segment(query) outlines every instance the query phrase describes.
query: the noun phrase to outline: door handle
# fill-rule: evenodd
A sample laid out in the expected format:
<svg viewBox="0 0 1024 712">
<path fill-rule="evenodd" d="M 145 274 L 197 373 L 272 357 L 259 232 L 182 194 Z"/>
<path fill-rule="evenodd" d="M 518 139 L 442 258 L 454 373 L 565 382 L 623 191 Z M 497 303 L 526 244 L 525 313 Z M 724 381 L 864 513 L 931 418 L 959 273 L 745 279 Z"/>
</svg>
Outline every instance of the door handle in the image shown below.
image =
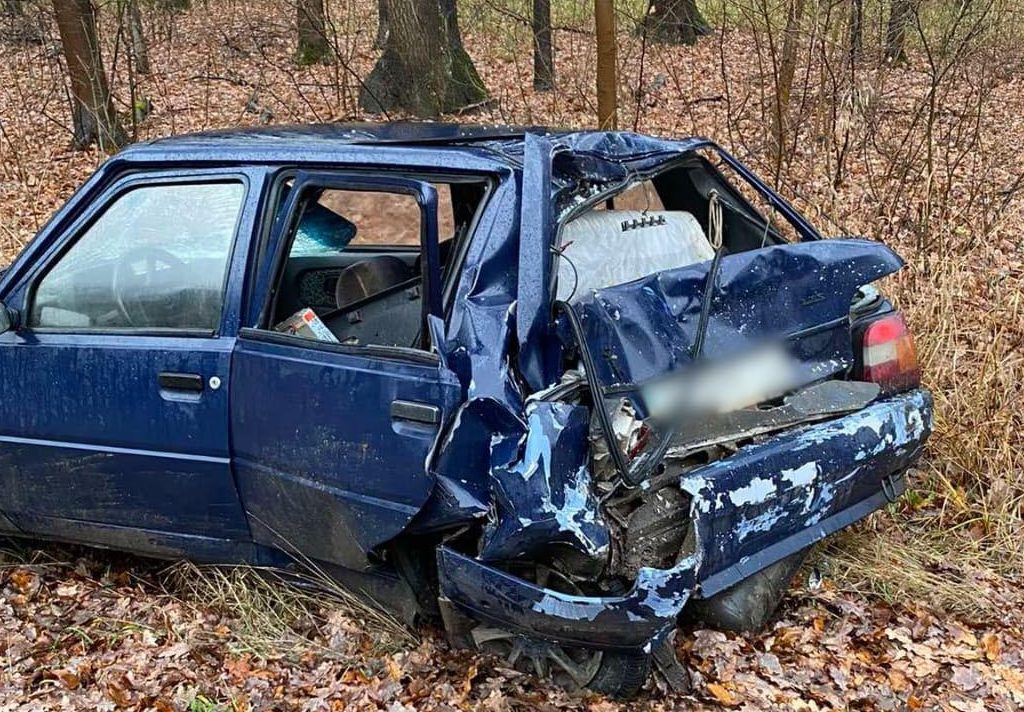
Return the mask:
<svg viewBox="0 0 1024 712">
<path fill-rule="evenodd" d="M 392 420 L 401 420 L 430 425 L 438 425 L 440 421 L 440 409 L 433 405 L 412 401 L 396 400 L 391 403 L 390 413 Z"/>
<path fill-rule="evenodd" d="M 160 387 L 167 390 L 200 393 L 203 391 L 204 383 L 203 377 L 199 374 L 163 372 L 158 375 L 158 382 Z"/>
</svg>

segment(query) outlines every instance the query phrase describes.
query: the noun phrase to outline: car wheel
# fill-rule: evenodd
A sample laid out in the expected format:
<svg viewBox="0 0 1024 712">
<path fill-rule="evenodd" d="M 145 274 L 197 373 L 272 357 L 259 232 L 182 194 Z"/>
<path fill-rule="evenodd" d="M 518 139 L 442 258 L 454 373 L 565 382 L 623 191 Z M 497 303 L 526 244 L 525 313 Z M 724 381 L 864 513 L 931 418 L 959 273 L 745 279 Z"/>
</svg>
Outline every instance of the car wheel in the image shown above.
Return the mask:
<svg viewBox="0 0 1024 712">
<path fill-rule="evenodd" d="M 480 625 L 469 632 L 477 649 L 503 658 L 513 669 L 547 679 L 568 690 L 576 691 L 585 688 L 612 698 L 621 699 L 631 697 L 638 692 L 650 674 L 653 656 L 641 651 L 600 650 L 575 646 L 562 645 L 532 638 L 502 629 Z M 551 566 L 529 563 L 515 566 L 515 573 L 543 587 L 575 595 L 584 593 L 572 579 Z"/>
<path fill-rule="evenodd" d="M 586 688 L 612 698 L 623 699 L 635 695 L 643 685 L 651 671 L 651 655 L 639 652 L 605 651 L 557 644 L 535 639 L 502 629 L 479 626 L 470 633 L 478 650 L 500 657 L 513 669 L 548 680 L 567 690 L 576 691 Z"/>
<path fill-rule="evenodd" d="M 641 652 L 610 651 L 605 653 L 597 674 L 587 685 L 588 689 L 615 699 L 626 699 L 635 696 L 640 690 L 650 675 L 652 664 L 652 655 Z"/>
<path fill-rule="evenodd" d="M 684 613 L 686 619 L 715 629 L 739 632 L 756 632 L 765 627 L 777 609 L 790 583 L 810 549 L 805 549 L 781 560 L 752 575 L 729 588 L 707 599 L 696 599 L 691 601 Z"/>
</svg>

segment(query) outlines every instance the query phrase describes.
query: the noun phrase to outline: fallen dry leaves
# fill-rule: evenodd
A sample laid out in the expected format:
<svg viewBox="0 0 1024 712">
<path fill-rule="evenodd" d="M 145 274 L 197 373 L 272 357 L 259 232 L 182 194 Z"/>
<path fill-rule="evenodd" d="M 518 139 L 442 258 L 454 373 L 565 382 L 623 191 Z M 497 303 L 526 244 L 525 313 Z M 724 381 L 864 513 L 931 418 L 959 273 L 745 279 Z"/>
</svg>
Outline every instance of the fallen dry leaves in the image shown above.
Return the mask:
<svg viewBox="0 0 1024 712">
<path fill-rule="evenodd" d="M 436 630 L 426 630 L 420 641 L 382 654 L 372 629 L 325 605 L 313 630 L 307 631 L 308 646 L 274 658 L 234 652 L 244 623 L 230 612 L 166 592 L 166 573 L 158 565 L 124 556 L 57 550 L 74 558 L 67 563 L 10 563 L 0 575 L 0 710 L 304 710 L 377 709 L 395 711 L 414 709 L 449 710 L 577 709 L 604 712 L 614 710 L 719 707 L 757 710 L 898 709 L 1015 710 L 1024 706 L 1024 632 L 1019 625 L 976 626 L 923 611 L 902 611 L 830 590 L 793 589 L 776 624 L 760 635 L 747 637 L 694 629 L 678 636 L 678 650 L 694 681 L 693 694 L 682 696 L 667 692 L 654 679 L 638 700 L 622 705 L 591 695 L 572 695 L 502 666 L 499 660 L 451 649 Z"/>
</svg>

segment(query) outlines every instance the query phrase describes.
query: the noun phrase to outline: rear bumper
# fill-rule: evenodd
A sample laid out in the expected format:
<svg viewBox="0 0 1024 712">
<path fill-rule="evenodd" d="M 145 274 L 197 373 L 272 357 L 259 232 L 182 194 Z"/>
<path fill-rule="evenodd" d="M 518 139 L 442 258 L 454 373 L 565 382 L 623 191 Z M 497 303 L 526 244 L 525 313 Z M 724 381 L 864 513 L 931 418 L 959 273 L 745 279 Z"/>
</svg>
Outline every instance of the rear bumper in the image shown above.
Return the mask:
<svg viewBox="0 0 1024 712">
<path fill-rule="evenodd" d="M 692 496 L 691 512 L 696 542 L 695 551 L 670 569 L 642 568 L 630 593 L 620 597 L 589 597 L 568 595 L 539 587 L 445 547 L 437 551 L 441 594 L 472 618 L 548 640 L 597 648 L 642 648 L 671 628 L 690 596 L 708 597 L 851 524 L 904 491 L 903 473 L 918 457 L 932 427 L 932 398 L 926 390 L 919 389 L 880 401 L 841 418 L 788 431 L 765 441 L 745 448 L 733 456 L 687 474 L 680 486 Z"/>
</svg>

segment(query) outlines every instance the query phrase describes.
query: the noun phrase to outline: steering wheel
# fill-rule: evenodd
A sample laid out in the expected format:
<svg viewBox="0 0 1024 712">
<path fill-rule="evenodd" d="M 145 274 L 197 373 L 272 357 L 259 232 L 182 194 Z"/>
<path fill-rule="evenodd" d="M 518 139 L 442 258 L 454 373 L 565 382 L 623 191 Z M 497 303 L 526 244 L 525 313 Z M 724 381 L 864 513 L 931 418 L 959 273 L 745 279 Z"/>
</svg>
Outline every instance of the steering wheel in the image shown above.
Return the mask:
<svg viewBox="0 0 1024 712">
<path fill-rule="evenodd" d="M 147 309 L 158 303 L 161 311 L 174 313 L 187 271 L 187 264 L 163 248 L 148 246 L 142 246 L 131 250 L 123 255 L 115 266 L 112 279 L 112 290 L 118 310 L 131 327 L 161 326 L 168 325 L 155 323 Z"/>
</svg>

